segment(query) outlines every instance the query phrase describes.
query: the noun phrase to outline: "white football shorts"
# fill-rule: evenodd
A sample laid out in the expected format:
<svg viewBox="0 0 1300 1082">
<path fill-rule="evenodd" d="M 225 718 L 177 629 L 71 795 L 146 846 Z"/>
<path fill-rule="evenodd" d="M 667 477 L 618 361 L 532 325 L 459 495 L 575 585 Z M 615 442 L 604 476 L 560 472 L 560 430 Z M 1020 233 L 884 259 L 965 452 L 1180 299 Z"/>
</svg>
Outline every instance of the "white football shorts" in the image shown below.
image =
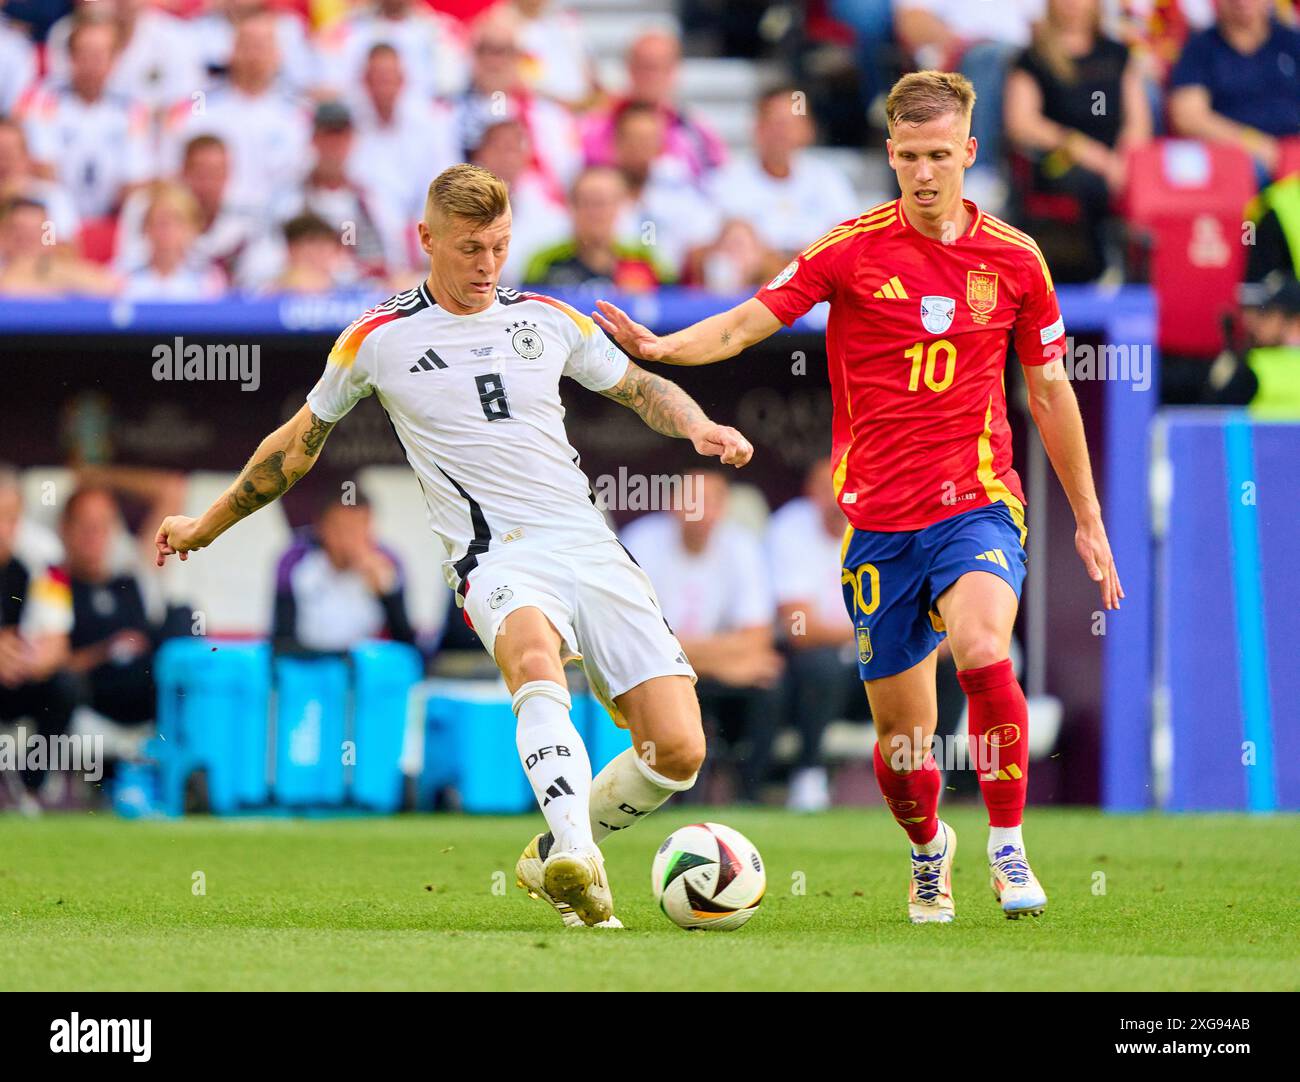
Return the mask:
<svg viewBox="0 0 1300 1082">
<path fill-rule="evenodd" d="M 618 541 L 606 540 L 589 545 L 555 550 L 503 548 L 484 555 L 469 575 L 463 606 L 472 627 L 491 656 L 495 656 L 495 638 L 506 616 L 519 608 L 532 606 L 541 610 L 564 640 L 564 661 L 580 660 L 591 689 L 621 728 L 627 725 L 613 701 L 620 695 L 651 678 L 672 675 L 688 676 L 694 684 L 696 675 L 662 613 L 651 581 Z"/>
</svg>

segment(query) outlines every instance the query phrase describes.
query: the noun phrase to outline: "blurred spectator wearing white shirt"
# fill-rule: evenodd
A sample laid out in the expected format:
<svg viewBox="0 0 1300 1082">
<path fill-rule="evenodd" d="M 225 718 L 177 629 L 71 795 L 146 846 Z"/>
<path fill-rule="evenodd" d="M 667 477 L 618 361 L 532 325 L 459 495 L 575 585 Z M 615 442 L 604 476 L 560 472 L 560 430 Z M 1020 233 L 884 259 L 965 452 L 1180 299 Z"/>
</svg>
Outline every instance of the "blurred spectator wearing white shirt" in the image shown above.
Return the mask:
<svg viewBox="0 0 1300 1082">
<path fill-rule="evenodd" d="M 194 242 L 192 253 L 195 258 L 216 264 L 233 282 L 242 257 L 263 233 L 265 217 L 252 209 L 235 204 L 229 197 L 230 160 L 225 144 L 215 135 L 199 135 L 190 140 L 185 148 L 179 182 L 195 198 L 199 213 L 199 233 Z M 149 248 L 144 233 L 144 218 L 152 195 L 147 188 L 135 192 L 127 201 L 119 218 L 114 260 L 115 267 L 124 274 L 148 262 Z"/>
<path fill-rule="evenodd" d="M 415 237 L 414 223 L 422 216 L 429 183 L 439 172 L 462 159 L 462 152 L 456 140 L 451 112 L 447 107 L 424 96 L 408 82 L 400 54 L 392 46 L 382 42 L 371 47 L 358 89 L 348 100 L 355 127 L 355 143 L 352 159 L 352 173 L 371 191 L 380 197 L 402 223 L 407 236 Z"/>
<path fill-rule="evenodd" d="M 238 23 L 244 18 L 267 8 L 267 0 L 211 0 L 209 10 L 183 23 L 191 39 L 206 73 L 223 70 L 230 65 Z M 305 20 L 297 11 L 274 8 L 269 12 L 275 22 L 277 42 L 282 59 L 281 76 L 284 88 L 296 94 L 305 94 L 314 88 L 321 79 L 320 65 Z"/>
<path fill-rule="evenodd" d="M 520 20 L 520 45 L 524 55 L 523 68 L 525 81 L 534 92 L 576 108 L 589 101 L 595 91 L 594 69 L 580 21 L 573 12 L 561 10 L 550 0 L 512 0 L 512 6 Z"/>
<path fill-rule="evenodd" d="M 949 0 L 898 0 L 895 15 L 895 31 L 901 42 L 914 54 L 918 67 L 962 71 L 976 88 L 977 102 L 972 119 L 971 133 L 978 141 L 978 160 L 966 176 L 966 194 L 985 210 L 997 214 L 1006 191 L 998 176 L 1003 154 L 1003 85 L 1011 59 L 1030 44 L 1033 26 L 1044 14 L 1045 0 L 998 0 L 994 2 L 953 2 Z"/>
<path fill-rule="evenodd" d="M 29 37 L 17 28 L 7 24 L 0 14 L 0 116 L 8 115 L 14 110 L 22 95 L 35 80 L 37 75 L 36 49 Z"/>
<path fill-rule="evenodd" d="M 335 495 L 320 507 L 313 528 L 300 534 L 280 559 L 277 569 L 272 638 L 278 649 L 343 652 L 366 640 L 382 637 L 412 644 L 416 638 L 406 611 L 404 579 L 399 558 L 375 537 L 371 506 L 360 494 L 354 504 L 343 505 Z"/>
<path fill-rule="evenodd" d="M 114 25 L 101 19 L 94 21 L 77 21 L 69 33 L 69 81 L 48 81 L 28 94 L 19 108 L 31 153 L 42 175 L 59 181 L 72 196 L 77 213 L 84 219 L 103 218 L 116 210 L 131 186 L 144 182 L 153 174 L 154 162 L 148 139 L 148 118 L 146 109 L 109 91 L 107 85 L 114 61 L 118 32 Z"/>
<path fill-rule="evenodd" d="M 284 264 L 276 278 L 265 285 L 265 291 L 279 293 L 316 294 L 355 286 L 359 279 L 356 267 L 342 243 L 338 232 L 326 222 L 312 214 L 303 214 L 284 223 L 281 230 L 284 244 Z"/>
<path fill-rule="evenodd" d="M 778 609 L 778 624 L 787 658 L 783 689 L 784 723 L 800 733 L 801 749 L 791 778 L 788 806 L 797 811 L 821 811 L 831 804 L 828 777 L 822 756 L 822 736 L 830 721 L 847 716 L 865 717 L 866 705 L 856 661 L 853 624 L 846 614 L 841 582 L 841 551 L 847 523 L 833 495 L 830 457 L 814 462 L 806 474 L 804 495 L 783 505 L 769 520 L 766 541 Z"/>
<path fill-rule="evenodd" d="M 239 205 L 261 210 L 267 208 L 275 195 L 298 184 L 311 161 L 308 151 L 310 128 L 309 116 L 301 103 L 282 90 L 279 83 L 281 64 L 274 16 L 264 11 L 246 16 L 237 24 L 227 83 L 197 99 L 181 101 L 168 117 L 166 156 L 169 174 L 179 170 L 184 148 L 195 135 L 212 134 L 221 139 L 231 153 L 230 197 Z"/>
<path fill-rule="evenodd" d="M 199 52 L 189 32 L 190 24 L 150 5 L 149 0 L 79 0 L 73 13 L 59 20 L 51 29 L 46 45 L 46 69 L 54 79 L 65 80 L 70 72 L 69 37 L 77 21 L 92 18 L 107 20 L 117 31 L 118 49 L 108 87 L 110 92 L 152 110 L 159 111 L 203 88 L 208 80 Z"/>
<path fill-rule="evenodd" d="M 749 221 L 765 244 L 780 253 L 786 261 L 817 237 L 839 223 L 852 217 L 860 210 L 852 188 L 844 174 L 830 164 L 809 157 L 804 151 L 816 137 L 812 120 L 800 108 L 794 87 L 778 87 L 767 92 L 759 99 L 753 139 L 754 153 L 722 167 L 710 180 L 706 188 L 720 209 L 728 216 Z"/>
<path fill-rule="evenodd" d="M 706 248 L 699 249 L 689 258 L 684 284 L 702 287 L 716 294 L 729 295 L 750 291 L 769 282 L 788 260 L 761 242 L 755 228 L 749 221 L 733 217 L 723 224 L 716 240 Z"/>
<path fill-rule="evenodd" d="M 566 108 L 529 90 L 522 74 L 523 54 L 518 41 L 519 24 L 508 9 L 498 8 L 487 13 L 475 25 L 472 37 L 472 69 L 469 89 L 453 102 L 459 142 L 466 152 L 477 146 L 487 128 L 503 119 L 517 119 L 528 132 L 533 158 L 531 165 L 560 201 L 582 165 L 576 123 Z"/>
<path fill-rule="evenodd" d="M 468 76 L 467 52 L 463 34 L 456 20 L 414 0 L 379 0 L 323 30 L 317 40 L 326 87 L 336 94 L 345 94 L 358 83 L 371 49 L 381 42 L 391 45 L 402 57 L 404 69 L 416 90 L 425 98 L 454 96 L 465 88 Z"/>
<path fill-rule="evenodd" d="M 654 250 L 662 264 L 679 277 L 692 250 L 711 243 L 718 235 L 722 223 L 717 208 L 708 201 L 684 169 L 679 160 L 665 154 L 665 121 L 661 113 L 648 105 L 632 105 L 622 111 L 616 124 L 613 165 L 623 176 L 629 190 L 629 202 L 620 222 L 619 236 L 636 239 Z"/>
<path fill-rule="evenodd" d="M 42 179 L 35 174 L 22 127 L 16 120 L 0 117 L 0 203 L 9 198 L 20 197 L 38 201 L 44 206 L 54 232 L 54 239 L 56 244 L 71 244 L 76 237 L 81 224 L 71 198 L 65 189 L 56 182 Z"/>
<path fill-rule="evenodd" d="M 495 174 L 507 184 L 512 212 L 511 241 L 500 279 L 502 286 L 516 287 L 523 283 L 528 263 L 534 254 L 568 235 L 570 227 L 569 209 L 564 201 L 557 199 L 552 186 L 540 177 L 533 165 L 531 141 L 526 127 L 519 120 L 503 120 L 484 129 L 479 145 L 473 149 L 470 160 Z"/>
<path fill-rule="evenodd" d="M 311 144 L 314 163 L 300 186 L 281 193 L 271 208 L 272 229 L 252 249 L 240 269 L 244 281 L 258 289 L 281 276 L 287 265 L 286 236 L 281 228 L 292 219 L 309 216 L 325 221 L 347 250 L 347 265 L 360 277 L 382 280 L 390 267 L 404 270 L 408 261 L 402 239 L 402 222 L 379 198 L 353 178 L 355 135 L 350 112 L 341 102 L 329 101 L 316 105 Z"/>
<path fill-rule="evenodd" d="M 697 688 L 703 715 L 732 751 L 730 757 L 738 768 L 741 800 L 757 801 L 768 771 L 772 738 L 778 715 L 773 689 L 782 671 L 782 659 L 773 646 L 775 610 L 760 540 L 743 526 L 726 521 L 730 487 L 726 475 L 715 470 L 686 475 L 682 507 L 647 515 L 629 524 L 622 534 L 625 545 L 652 581 L 663 613 L 699 677 Z"/>
<path fill-rule="evenodd" d="M 201 228 L 201 215 L 197 202 L 188 189 L 175 183 L 159 182 L 153 186 L 144 215 L 142 230 L 149 254 L 147 264 L 128 273 L 123 295 L 129 299 L 141 301 L 203 301 L 215 299 L 225 292 L 226 280 L 220 269 L 195 252 L 195 243 Z"/>
</svg>

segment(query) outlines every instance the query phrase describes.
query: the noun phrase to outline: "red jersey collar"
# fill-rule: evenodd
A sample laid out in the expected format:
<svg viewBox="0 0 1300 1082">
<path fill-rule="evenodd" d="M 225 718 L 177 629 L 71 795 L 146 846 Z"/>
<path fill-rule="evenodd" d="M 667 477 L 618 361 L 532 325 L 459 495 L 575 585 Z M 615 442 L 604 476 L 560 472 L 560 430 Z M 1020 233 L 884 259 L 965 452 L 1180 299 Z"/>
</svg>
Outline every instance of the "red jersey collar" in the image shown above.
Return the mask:
<svg viewBox="0 0 1300 1082">
<path fill-rule="evenodd" d="M 971 215 L 971 224 L 967 230 L 960 239 L 968 239 L 974 236 L 982 221 L 982 212 L 973 201 L 963 198 L 962 202 Z M 903 200 L 900 194 L 898 201 L 898 215 L 905 228 L 919 237 L 931 243 L 942 244 L 943 242 L 930 237 L 921 232 L 910 222 L 905 213 Z"/>
</svg>

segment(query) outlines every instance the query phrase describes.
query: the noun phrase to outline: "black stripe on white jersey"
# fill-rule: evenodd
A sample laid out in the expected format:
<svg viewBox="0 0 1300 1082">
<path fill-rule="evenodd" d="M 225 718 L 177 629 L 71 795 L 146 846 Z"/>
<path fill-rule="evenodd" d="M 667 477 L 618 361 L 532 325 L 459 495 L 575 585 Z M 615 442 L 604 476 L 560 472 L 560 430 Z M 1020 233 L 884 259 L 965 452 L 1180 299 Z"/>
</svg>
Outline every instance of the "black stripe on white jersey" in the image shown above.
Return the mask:
<svg viewBox="0 0 1300 1082">
<path fill-rule="evenodd" d="M 463 598 L 468 587 L 467 576 L 477 565 L 479 556 L 488 551 L 491 538 L 491 533 L 481 505 L 471 497 L 461 484 L 435 463 L 438 469 L 467 503 L 474 534 L 464 555 L 452 566 L 461 582 L 456 591 Z"/>
</svg>

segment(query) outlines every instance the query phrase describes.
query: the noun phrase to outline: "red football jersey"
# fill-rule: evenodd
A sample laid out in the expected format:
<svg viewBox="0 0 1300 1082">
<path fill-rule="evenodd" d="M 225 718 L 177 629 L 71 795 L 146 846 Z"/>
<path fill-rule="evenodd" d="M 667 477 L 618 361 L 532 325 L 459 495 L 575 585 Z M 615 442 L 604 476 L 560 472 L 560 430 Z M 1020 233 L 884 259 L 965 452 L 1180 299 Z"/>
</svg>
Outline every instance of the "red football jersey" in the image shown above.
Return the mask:
<svg viewBox="0 0 1300 1082">
<path fill-rule="evenodd" d="M 949 244 L 926 237 L 909 224 L 897 199 L 841 224 L 810 245 L 756 296 L 787 326 L 819 302 L 830 301 L 826 340 L 834 407 L 832 445 L 835 490 L 843 511 L 854 526 L 867 531 L 916 531 L 965 510 L 1005 501 L 1022 530 L 1024 495 L 1012 463 L 1011 434 L 1007 419 L 1004 378 L 1009 336 L 1013 334 L 1022 365 L 1041 365 L 1061 355 L 1064 329 L 1051 276 L 1040 250 L 1028 235 L 966 203 L 972 222 L 964 234 Z"/>
</svg>

